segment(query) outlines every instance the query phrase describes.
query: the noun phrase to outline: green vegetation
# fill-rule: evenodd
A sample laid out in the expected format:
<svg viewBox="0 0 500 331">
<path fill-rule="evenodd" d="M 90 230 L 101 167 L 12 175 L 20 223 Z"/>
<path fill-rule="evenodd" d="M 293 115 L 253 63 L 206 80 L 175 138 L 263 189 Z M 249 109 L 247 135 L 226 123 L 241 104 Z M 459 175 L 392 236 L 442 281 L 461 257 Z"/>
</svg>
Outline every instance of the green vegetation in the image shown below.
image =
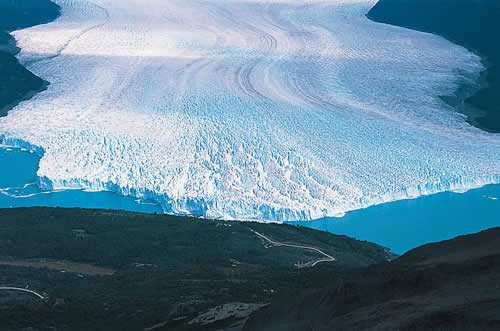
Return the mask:
<svg viewBox="0 0 500 331">
<path fill-rule="evenodd" d="M 500 31 L 500 1 L 494 0 L 380 0 L 369 13 L 368 17 L 375 21 L 401 26 L 417 30 L 438 34 L 483 56 L 488 69 L 484 74 L 486 86 L 465 101 L 465 106 L 461 109 L 468 117 L 469 123 L 487 131 L 500 132 L 500 44 L 498 40 L 498 31 Z"/>
<path fill-rule="evenodd" d="M 15 45 L 15 40 L 7 33 L 14 30 L 28 27 L 39 24 L 50 22 L 58 16 L 60 8 L 49 0 L 0 0 L 0 77 L 3 77 L 0 81 L 0 117 L 6 115 L 8 111 L 19 102 L 46 88 L 47 82 L 34 75 L 20 64 L 15 57 L 18 51 Z"/>
<path fill-rule="evenodd" d="M 7 299 L 0 292 L 0 321 L 7 321 L 5 327 L 14 329 L 26 327 L 69 329 L 74 330 L 105 329 L 135 330 L 166 322 L 164 329 L 195 329 L 200 326 L 187 324 L 189 320 L 213 307 L 233 302 L 268 303 L 277 295 L 293 295 L 301 288 L 315 288 L 326 285 L 341 274 L 351 273 L 350 270 L 385 261 L 392 256 L 382 247 L 369 243 L 308 229 L 284 225 L 200 220 L 162 215 L 147 215 L 131 213 L 73 209 L 29 208 L 27 209 L 0 209 L 0 261 L 14 261 L 30 259 L 84 263 L 117 270 L 112 276 L 94 276 L 58 271 L 53 269 L 0 265 L 0 286 L 29 287 L 37 292 L 48 294 L 47 304 L 26 304 L 27 295 L 19 294 L 17 300 Z M 290 247 L 274 246 L 257 236 L 252 229 L 276 241 L 315 247 L 335 257 L 338 261 L 321 263 L 312 268 L 297 268 L 296 263 L 323 259 L 321 255 L 312 251 Z M 236 321 L 230 320 L 212 324 L 213 328 Z"/>
</svg>

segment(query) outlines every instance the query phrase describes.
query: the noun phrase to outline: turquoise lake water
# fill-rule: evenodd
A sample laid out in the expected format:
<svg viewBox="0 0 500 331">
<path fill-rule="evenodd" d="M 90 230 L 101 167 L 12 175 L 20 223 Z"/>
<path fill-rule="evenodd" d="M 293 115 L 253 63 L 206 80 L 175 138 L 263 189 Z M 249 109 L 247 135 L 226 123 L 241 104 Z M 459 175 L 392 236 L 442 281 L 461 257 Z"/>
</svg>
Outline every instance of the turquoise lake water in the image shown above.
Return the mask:
<svg viewBox="0 0 500 331">
<path fill-rule="evenodd" d="M 0 148 L 0 208 L 43 206 L 58 207 L 74 207 L 108 209 L 123 210 L 148 213 L 161 213 L 162 211 L 158 205 L 147 201 L 139 201 L 133 198 L 123 196 L 110 192 L 88 192 L 80 190 L 74 190 L 54 192 L 42 192 L 38 189 L 36 173 L 38 166 L 39 157 L 35 154 L 25 150 Z"/>
<path fill-rule="evenodd" d="M 351 212 L 340 218 L 328 218 L 312 221 L 291 223 L 337 234 L 342 234 L 383 245 L 400 254 L 408 250 L 426 243 L 447 239 L 460 235 L 475 232 L 500 225 L 500 185 L 491 185 L 464 193 L 443 193 L 411 200 L 397 201 Z M 96 208 L 122 210 L 149 213 L 161 213 L 161 208 L 156 204 L 108 192 L 89 192 L 78 190 L 51 192 L 40 192 L 37 185 L 36 171 L 38 166 L 39 156 L 26 150 L 0 148 L 0 208 L 39 206 Z"/>
<path fill-rule="evenodd" d="M 452 238 L 457 236 L 476 232 L 493 227 L 500 226 L 500 185 L 490 185 L 479 189 L 471 190 L 465 193 L 457 193 L 447 192 L 410 200 L 396 201 L 351 212 L 340 218 L 328 218 L 307 222 L 294 222 L 293 224 L 305 226 L 338 234 L 343 234 L 360 239 L 377 243 L 389 248 L 394 252 L 400 254 L 418 246 L 428 243 Z"/>
</svg>

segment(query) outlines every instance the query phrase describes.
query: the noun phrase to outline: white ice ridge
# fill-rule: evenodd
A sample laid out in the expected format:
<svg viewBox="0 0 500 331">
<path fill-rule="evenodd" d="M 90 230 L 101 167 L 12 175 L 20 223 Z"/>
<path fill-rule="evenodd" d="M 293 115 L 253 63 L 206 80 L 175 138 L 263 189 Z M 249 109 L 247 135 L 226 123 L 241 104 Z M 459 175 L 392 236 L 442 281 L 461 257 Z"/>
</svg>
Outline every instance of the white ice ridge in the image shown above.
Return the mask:
<svg viewBox="0 0 500 331">
<path fill-rule="evenodd" d="M 459 83 L 475 82 L 483 68 L 478 56 L 439 37 L 372 22 L 364 16 L 376 0 L 57 0 L 63 15 L 54 22 L 15 32 L 21 50 L 20 59 L 31 71 L 51 83 L 47 90 L 20 104 L 0 121 L 0 139 L 5 143 L 26 142 L 44 151 L 38 172 L 41 184 L 47 189 L 79 188 L 114 191 L 159 201 L 166 212 L 216 218 L 274 221 L 316 218 L 340 214 L 379 203 L 450 190 L 464 190 L 500 181 L 500 136 L 481 131 L 467 124 L 464 118 L 441 101 L 440 96 L 453 94 Z"/>
</svg>

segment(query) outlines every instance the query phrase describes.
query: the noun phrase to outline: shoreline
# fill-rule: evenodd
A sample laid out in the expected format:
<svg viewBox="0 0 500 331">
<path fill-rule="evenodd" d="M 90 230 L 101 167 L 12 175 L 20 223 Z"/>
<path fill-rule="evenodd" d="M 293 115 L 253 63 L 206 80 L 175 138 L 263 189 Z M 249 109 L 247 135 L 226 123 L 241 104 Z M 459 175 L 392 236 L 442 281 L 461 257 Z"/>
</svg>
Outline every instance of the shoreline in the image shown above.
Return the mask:
<svg viewBox="0 0 500 331">
<path fill-rule="evenodd" d="M 326 218 L 309 221 L 303 221 L 287 222 L 286 224 L 309 227 L 321 231 L 344 235 L 373 242 L 389 248 L 397 254 L 401 254 L 415 247 L 435 241 L 445 240 L 459 235 L 472 233 L 493 227 L 500 226 L 496 216 L 500 213 L 500 184 L 491 184 L 462 193 L 456 192 L 444 192 L 412 199 L 393 201 L 349 212 L 343 218 Z"/>
<path fill-rule="evenodd" d="M 462 192 L 444 192 L 402 200 L 387 202 L 348 212 L 343 217 L 329 217 L 304 221 L 276 222 L 260 222 L 256 220 L 248 220 L 254 222 L 270 224 L 278 223 L 315 229 L 325 232 L 344 235 L 373 242 L 390 248 L 398 254 L 425 243 L 447 239 L 457 235 L 470 233 L 499 225 L 495 217 L 500 211 L 500 184 L 492 184 Z M 10 198 L 0 191 L 0 214 L 12 208 L 34 208 L 38 207 L 59 208 L 99 209 L 112 213 L 137 213 L 147 217 L 156 215 L 160 216 L 173 216 L 181 218 L 193 218 L 190 216 L 165 214 L 157 205 L 107 191 L 93 192 L 76 190 L 40 192 L 27 197 Z M 24 152 L 12 150 L 11 155 L 24 154 L 37 159 L 38 153 L 25 148 Z M 409 232 L 408 236 L 400 235 L 394 231 Z M 23 176 L 30 183 L 30 176 Z M 230 220 L 220 219 L 220 221 L 235 222 Z M 212 220 L 197 218 L 201 221 Z M 14 203 L 9 208 L 9 201 Z M 24 183 L 15 184 L 22 187 Z M 0 150 L 0 160 L 3 155 Z M 20 176 L 22 171 L 17 171 Z"/>
<path fill-rule="evenodd" d="M 0 134 L 0 148 L 11 148 L 15 150 L 23 150 L 28 151 L 37 156 L 37 166 L 33 171 L 34 181 L 40 194 L 66 193 L 73 192 L 110 194 L 128 200 L 144 202 L 148 205 L 158 206 L 163 214 L 194 217 L 202 219 L 217 219 L 229 221 L 253 221 L 265 223 L 312 222 L 324 219 L 344 219 L 347 215 L 379 206 L 383 206 L 403 201 L 416 200 L 445 193 L 460 194 L 494 185 L 500 185 L 500 178 L 496 176 L 484 176 L 478 179 L 463 181 L 454 181 L 435 183 L 428 183 L 415 187 L 407 188 L 390 197 L 382 196 L 371 202 L 365 202 L 358 208 L 326 215 L 309 215 L 306 210 L 299 210 L 275 209 L 274 214 L 283 216 L 270 220 L 255 218 L 234 217 L 230 215 L 211 216 L 185 212 L 175 212 L 176 208 L 183 208 L 190 205 L 191 199 L 175 200 L 163 194 L 151 190 L 131 187 L 121 187 L 117 185 L 98 181 L 92 182 L 75 180 L 58 182 L 37 174 L 39 162 L 44 153 L 43 149 L 24 140 L 14 138 Z M 302 215 L 307 217 L 290 217 L 290 215 Z M 207 200 L 204 205 L 211 204 Z M 109 209 L 121 209 L 112 207 Z"/>
</svg>

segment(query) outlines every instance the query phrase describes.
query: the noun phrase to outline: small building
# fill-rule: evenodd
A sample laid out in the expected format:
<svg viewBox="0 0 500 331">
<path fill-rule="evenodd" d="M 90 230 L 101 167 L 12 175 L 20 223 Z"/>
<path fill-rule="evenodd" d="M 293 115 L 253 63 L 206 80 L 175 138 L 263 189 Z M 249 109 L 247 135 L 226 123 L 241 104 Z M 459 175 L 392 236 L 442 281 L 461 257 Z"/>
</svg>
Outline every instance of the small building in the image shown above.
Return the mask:
<svg viewBox="0 0 500 331">
<path fill-rule="evenodd" d="M 82 229 L 73 229 L 72 232 L 75 238 L 81 240 L 82 240 L 88 237 L 88 234 L 86 230 Z"/>
</svg>

